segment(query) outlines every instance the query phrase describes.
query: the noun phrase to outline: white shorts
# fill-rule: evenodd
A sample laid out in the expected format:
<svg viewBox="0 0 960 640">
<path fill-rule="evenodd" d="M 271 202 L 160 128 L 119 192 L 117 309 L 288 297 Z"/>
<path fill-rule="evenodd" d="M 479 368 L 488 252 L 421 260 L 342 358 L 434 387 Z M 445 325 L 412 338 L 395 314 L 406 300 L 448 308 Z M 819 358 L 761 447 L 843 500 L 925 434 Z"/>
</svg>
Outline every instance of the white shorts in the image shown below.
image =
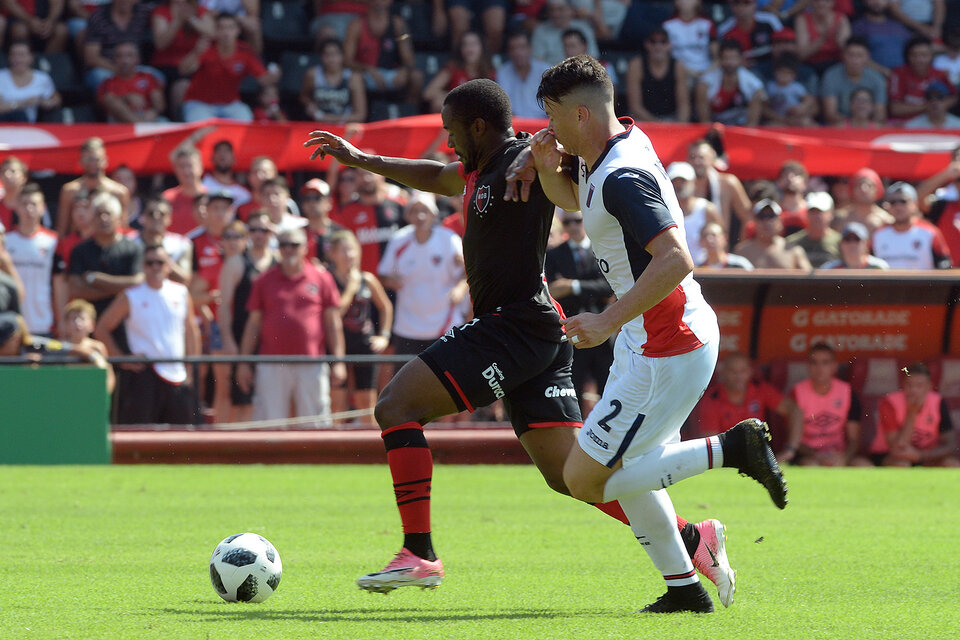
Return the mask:
<svg viewBox="0 0 960 640">
<path fill-rule="evenodd" d="M 695 350 L 681 355 L 664 357 L 648 357 L 630 350 L 622 333 L 615 342 L 613 364 L 601 398 L 584 422 L 578 436 L 579 446 L 595 460 L 611 468 L 622 459 L 625 468 L 634 459 L 663 444 L 679 441 L 681 427 L 703 394 L 712 377 L 718 356 L 719 340 L 714 340 Z"/>
</svg>

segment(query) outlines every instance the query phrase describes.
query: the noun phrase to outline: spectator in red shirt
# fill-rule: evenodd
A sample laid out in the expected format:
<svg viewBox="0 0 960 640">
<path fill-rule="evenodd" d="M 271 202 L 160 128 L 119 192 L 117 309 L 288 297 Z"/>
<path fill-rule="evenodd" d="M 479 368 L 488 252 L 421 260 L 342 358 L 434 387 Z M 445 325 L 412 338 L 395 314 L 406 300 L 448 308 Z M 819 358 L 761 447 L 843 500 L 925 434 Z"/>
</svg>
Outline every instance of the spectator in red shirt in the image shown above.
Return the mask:
<svg viewBox="0 0 960 640">
<path fill-rule="evenodd" d="M 240 345 L 240 354 L 280 355 L 343 356 L 345 351 L 340 311 L 340 296 L 335 282 L 329 271 L 319 269 L 306 259 L 306 234 L 302 228 L 279 233 L 280 262 L 255 280 L 247 306 L 249 314 Z M 322 363 L 291 366 L 279 363 L 257 365 L 254 402 L 254 420 L 289 418 L 291 403 L 296 406 L 295 417 L 330 415 L 330 385 L 341 386 L 346 380 L 345 363 L 339 362 L 332 365 Z M 250 391 L 255 374 L 248 363 L 242 363 L 237 366 L 236 378 L 241 390 Z"/>
<path fill-rule="evenodd" d="M 889 112 L 892 120 L 899 123 L 924 113 L 926 109 L 926 90 L 935 83 L 940 82 L 949 89 L 951 95 L 946 98 L 945 105 L 948 111 L 957 103 L 956 91 L 950 82 L 947 73 L 932 66 L 934 53 L 932 41 L 923 36 L 916 36 L 907 42 L 904 48 L 904 57 L 906 64 L 893 70 L 889 78 L 888 89 Z"/>
<path fill-rule="evenodd" d="M 758 11 L 756 0 L 731 0 L 729 4 L 731 17 L 717 25 L 717 35 L 720 40 L 732 39 L 737 41 L 741 46 L 747 66 L 751 66 L 759 61 L 769 61 L 771 54 L 772 37 L 774 33 L 784 29 L 781 21 L 775 14 L 764 11 Z"/>
<path fill-rule="evenodd" d="M 423 80 L 422 73 L 415 68 L 414 51 L 407 24 L 401 16 L 391 11 L 392 0 L 371 0 L 365 16 L 356 18 L 350 23 L 344 36 L 344 52 L 347 65 L 364 76 L 366 86 L 369 91 L 382 93 L 405 92 L 412 102 L 419 102 Z"/>
<path fill-rule="evenodd" d="M 193 75 L 184 97 L 183 112 L 184 120 L 188 122 L 218 117 L 249 122 L 253 120 L 252 109 L 240 100 L 239 88 L 242 81 L 247 75 L 252 75 L 263 85 L 275 84 L 279 78 L 279 71 L 269 72 L 251 48 L 245 43 L 239 42 L 240 26 L 235 16 L 222 13 L 217 15 L 214 41 L 201 37 L 192 51 L 181 60 L 178 69 L 182 75 Z"/>
<path fill-rule="evenodd" d="M 796 37 L 799 58 L 820 72 L 833 64 L 840 62 L 842 46 L 852 33 L 848 17 L 835 9 L 835 0 L 813 0 L 811 10 L 798 15 L 795 23 Z"/>
<path fill-rule="evenodd" d="M 772 412 L 787 419 L 796 409 L 795 403 L 769 383 L 754 378 L 752 363 L 747 355 L 737 352 L 726 356 L 719 371 L 719 383 L 711 385 L 703 396 L 698 408 L 698 437 L 704 437 L 723 432 L 733 424 L 750 417 L 758 417 L 766 421 Z"/>
<path fill-rule="evenodd" d="M 386 186 L 383 176 L 364 170 L 356 169 L 354 172 L 358 180 L 357 198 L 344 205 L 333 217 L 333 221 L 354 232 L 361 245 L 361 270 L 376 273 L 380 262 L 382 252 L 391 236 L 398 229 L 401 218 L 401 206 L 386 197 Z M 340 176 L 341 182 L 345 176 Z"/>
<path fill-rule="evenodd" d="M 196 46 L 200 37 L 213 38 L 215 31 L 213 14 L 195 0 L 172 0 L 156 7 L 151 15 L 150 21 L 154 48 L 151 64 L 164 75 L 170 89 L 171 113 L 178 114 L 183 100 L 183 96 L 189 84 L 189 79 L 182 76 L 178 70 L 179 64 Z"/>
<path fill-rule="evenodd" d="M 193 145 L 181 145 L 172 152 L 170 159 L 178 185 L 164 191 L 161 196 L 171 204 L 173 215 L 169 230 L 175 233 L 186 234 L 204 224 L 204 220 L 196 218 L 194 214 L 194 202 L 197 195 L 204 194 L 206 190 L 202 183 L 203 168 L 200 153 Z"/>
<path fill-rule="evenodd" d="M 905 368 L 900 390 L 886 395 L 880 403 L 880 436 L 875 443 L 875 447 L 884 450 L 883 465 L 907 467 L 916 465 L 950 467 L 960 466 L 956 453 L 956 438 L 948 406 L 940 394 L 933 390 L 929 369 L 922 363 L 915 363 Z"/>
<path fill-rule="evenodd" d="M 809 174 L 803 164 L 797 161 L 786 161 L 781 167 L 777 180 L 777 185 L 781 194 L 779 203 L 782 210 L 781 220 L 783 227 L 783 235 L 789 235 L 805 229 L 808 225 L 806 195 L 808 186 Z"/>
<path fill-rule="evenodd" d="M 162 116 L 165 106 L 163 89 L 155 75 L 137 69 L 140 62 L 140 53 L 136 43 L 125 42 L 117 45 L 113 52 L 115 75 L 100 84 L 97 94 L 98 103 L 103 107 L 110 121 L 131 123 L 136 122 L 155 122 L 165 120 Z"/>
</svg>

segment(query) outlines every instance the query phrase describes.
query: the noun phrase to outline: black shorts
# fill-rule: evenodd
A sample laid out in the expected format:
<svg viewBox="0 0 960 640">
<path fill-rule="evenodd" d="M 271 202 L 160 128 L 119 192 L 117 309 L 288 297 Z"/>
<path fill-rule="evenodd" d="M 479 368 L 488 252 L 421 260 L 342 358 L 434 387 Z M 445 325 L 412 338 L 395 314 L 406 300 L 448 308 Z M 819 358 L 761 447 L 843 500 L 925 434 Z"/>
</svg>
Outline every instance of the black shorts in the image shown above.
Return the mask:
<svg viewBox="0 0 960 640">
<path fill-rule="evenodd" d="M 581 426 L 582 420 L 572 378 L 573 348 L 566 342 L 552 342 L 522 330 L 519 324 L 497 314 L 486 314 L 462 326 L 449 331 L 419 355 L 441 381 L 460 410 L 472 411 L 502 398 L 515 431 L 518 436 L 533 428 L 560 426 Z"/>
<path fill-rule="evenodd" d="M 376 366 L 372 364 L 352 363 L 347 366 L 352 369 L 354 378 L 354 388 L 357 390 L 367 390 L 376 388 Z M 371 355 L 372 353 L 369 342 L 372 335 L 353 333 L 345 331 L 344 333 L 346 353 L 350 355 Z"/>
</svg>

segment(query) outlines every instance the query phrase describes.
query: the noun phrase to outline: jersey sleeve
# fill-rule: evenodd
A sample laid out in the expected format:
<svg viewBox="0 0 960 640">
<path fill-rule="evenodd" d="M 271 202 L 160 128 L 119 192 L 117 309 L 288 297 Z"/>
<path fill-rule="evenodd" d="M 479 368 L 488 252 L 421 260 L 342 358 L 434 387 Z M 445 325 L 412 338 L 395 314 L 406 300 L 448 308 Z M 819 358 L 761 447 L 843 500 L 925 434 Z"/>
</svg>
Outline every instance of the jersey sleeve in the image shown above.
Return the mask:
<svg viewBox="0 0 960 640">
<path fill-rule="evenodd" d="M 646 171 L 634 168 L 621 168 L 611 173 L 604 181 L 602 189 L 603 202 L 607 211 L 616 218 L 622 227 L 640 246 L 644 247 L 659 234 L 668 228 L 678 226 L 663 199 L 659 183 L 653 175 Z"/>
</svg>

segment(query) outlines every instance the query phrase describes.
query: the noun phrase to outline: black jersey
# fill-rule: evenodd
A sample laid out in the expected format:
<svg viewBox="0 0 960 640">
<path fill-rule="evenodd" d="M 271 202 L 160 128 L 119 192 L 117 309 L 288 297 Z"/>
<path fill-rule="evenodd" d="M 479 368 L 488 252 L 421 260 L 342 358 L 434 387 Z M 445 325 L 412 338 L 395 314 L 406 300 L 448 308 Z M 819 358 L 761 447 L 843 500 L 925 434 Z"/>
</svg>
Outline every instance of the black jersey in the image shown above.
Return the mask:
<svg viewBox="0 0 960 640">
<path fill-rule="evenodd" d="M 562 334 L 557 307 L 549 295 L 543 275 L 546 246 L 555 207 L 544 193 L 538 180 L 532 184 L 528 202 L 504 201 L 505 175 L 508 167 L 521 151 L 529 145 L 529 134 L 521 134 L 520 138 L 506 141 L 482 172 L 476 170 L 468 174 L 461 172 L 466 182 L 464 194 L 465 229 L 463 239 L 465 269 L 475 316 L 496 312 L 517 320 L 524 328 L 552 341 L 560 341 Z"/>
</svg>

